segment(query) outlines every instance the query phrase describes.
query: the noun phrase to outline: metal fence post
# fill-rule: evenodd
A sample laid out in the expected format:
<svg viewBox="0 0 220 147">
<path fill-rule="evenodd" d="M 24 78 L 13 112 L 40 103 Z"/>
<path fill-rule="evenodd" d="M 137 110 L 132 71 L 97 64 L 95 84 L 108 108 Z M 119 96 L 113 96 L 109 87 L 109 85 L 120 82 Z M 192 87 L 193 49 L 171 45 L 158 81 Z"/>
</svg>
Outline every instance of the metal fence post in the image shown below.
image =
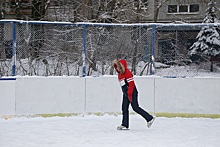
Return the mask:
<svg viewBox="0 0 220 147">
<path fill-rule="evenodd" d="M 12 25 L 12 76 L 16 76 L 16 22 L 13 22 Z"/>
<path fill-rule="evenodd" d="M 85 77 L 86 75 L 86 26 L 84 23 L 83 28 L 83 44 L 82 59 L 82 63 L 83 61 L 82 66 L 82 77 Z"/>
<path fill-rule="evenodd" d="M 155 71 L 154 70 L 155 65 L 154 67 L 155 62 L 154 64 L 155 59 L 154 61 L 155 53 L 155 24 L 153 24 L 152 27 L 152 52 L 151 59 L 152 65 L 151 69 L 151 73 L 153 76 Z"/>
</svg>

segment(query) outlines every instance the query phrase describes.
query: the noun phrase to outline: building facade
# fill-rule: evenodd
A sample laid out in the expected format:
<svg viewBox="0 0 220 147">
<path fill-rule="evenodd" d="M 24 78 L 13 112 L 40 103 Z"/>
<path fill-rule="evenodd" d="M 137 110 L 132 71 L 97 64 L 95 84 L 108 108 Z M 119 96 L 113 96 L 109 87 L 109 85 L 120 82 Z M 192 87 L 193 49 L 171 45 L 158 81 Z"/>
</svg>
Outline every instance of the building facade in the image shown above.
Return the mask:
<svg viewBox="0 0 220 147">
<path fill-rule="evenodd" d="M 38 17 L 41 17 L 36 20 L 62 21 L 69 21 L 76 22 L 80 21 L 93 22 L 116 22 L 114 23 L 121 22 L 134 23 L 138 22 L 143 23 L 155 22 L 164 23 L 177 22 L 195 23 L 202 22 L 209 2 L 211 0 L 168 0 L 164 1 L 160 0 L 122 0 L 118 1 L 116 0 L 112 1 L 106 0 L 107 1 L 93 0 L 90 1 L 86 0 L 82 1 L 76 0 L 73 1 L 69 0 L 1 0 L 0 3 L 0 19 L 13 19 L 34 20 Z M 220 3 L 220 0 L 216 0 L 217 4 Z M 220 14 L 218 11 L 218 17 Z"/>
</svg>

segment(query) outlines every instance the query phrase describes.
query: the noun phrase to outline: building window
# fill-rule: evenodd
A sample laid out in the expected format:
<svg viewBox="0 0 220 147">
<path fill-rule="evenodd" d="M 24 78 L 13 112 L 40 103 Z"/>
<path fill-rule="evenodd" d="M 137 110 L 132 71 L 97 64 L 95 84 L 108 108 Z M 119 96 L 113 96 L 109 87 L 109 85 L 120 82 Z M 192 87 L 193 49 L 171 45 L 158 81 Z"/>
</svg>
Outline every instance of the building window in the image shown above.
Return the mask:
<svg viewBox="0 0 220 147">
<path fill-rule="evenodd" d="M 179 10 L 180 14 L 182 12 L 188 12 L 188 5 L 181 5 L 179 6 Z"/>
<path fill-rule="evenodd" d="M 139 6 L 140 9 L 147 9 L 148 7 L 148 0 L 134 0 L 133 5 L 135 9 Z"/>
<path fill-rule="evenodd" d="M 0 12 L 0 19 L 4 19 L 5 17 L 5 12 L 6 11 L 2 10 Z"/>
<path fill-rule="evenodd" d="M 190 5 L 168 5 L 168 13 L 178 13 L 176 14 L 181 13 L 179 14 L 186 13 L 198 13 L 199 11 L 199 5 L 197 4 L 194 4 Z"/>
<path fill-rule="evenodd" d="M 21 6 L 25 5 L 23 6 L 30 4 L 30 0 L 10 0 L 10 6 L 12 7 Z"/>
<path fill-rule="evenodd" d="M 190 12 L 193 12 L 191 13 L 195 12 L 199 12 L 199 5 L 193 4 L 195 5 L 190 5 Z"/>
<path fill-rule="evenodd" d="M 56 1 L 53 1 L 53 5 L 55 6 L 59 6 L 57 7 L 62 6 L 64 5 L 63 1 L 58 0 L 54 0 Z"/>
<path fill-rule="evenodd" d="M 168 5 L 168 13 L 177 13 L 177 5 Z"/>
</svg>

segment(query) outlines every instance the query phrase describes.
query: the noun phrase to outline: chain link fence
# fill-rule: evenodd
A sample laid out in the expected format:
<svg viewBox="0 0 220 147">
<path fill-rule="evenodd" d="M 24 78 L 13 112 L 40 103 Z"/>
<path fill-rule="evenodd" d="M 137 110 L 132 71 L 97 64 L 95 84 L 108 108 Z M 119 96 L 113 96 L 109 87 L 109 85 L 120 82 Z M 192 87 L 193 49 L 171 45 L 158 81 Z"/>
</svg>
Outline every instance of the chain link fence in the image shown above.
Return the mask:
<svg viewBox="0 0 220 147">
<path fill-rule="evenodd" d="M 165 77 L 184 77 L 207 76 L 220 76 L 219 61 L 215 59 L 214 63 L 209 60 L 198 62 L 193 62 L 188 53 L 189 49 L 196 40 L 196 37 L 202 26 L 190 25 L 173 25 L 151 24 L 103 24 L 81 23 L 35 22 L 29 21 L 0 21 L 0 75 L 5 76 L 18 75 L 23 76 L 27 75 L 31 76 L 35 75 L 40 76 L 93 76 L 112 75 L 116 74 L 112 66 L 112 60 L 116 58 L 121 59 L 127 59 L 128 67 L 132 71 L 134 75 L 153 75 Z M 211 62 L 213 67 L 212 73 L 210 68 Z"/>
<path fill-rule="evenodd" d="M 204 41 L 211 35 L 213 35 L 213 40 L 219 38 L 219 33 L 216 37 L 212 32 L 211 34 L 213 28 L 218 30 L 220 24 L 185 24 L 181 25 L 162 25 L 157 27 L 156 31 L 157 35 L 155 41 L 156 41 L 156 45 L 155 49 L 157 53 L 155 55 L 156 63 L 160 64 L 156 69 L 156 75 L 160 76 L 171 77 L 182 77 L 211 76 L 220 77 L 220 55 L 216 56 L 213 61 L 213 56 L 203 56 L 198 54 L 198 56 L 190 56 L 189 51 L 191 50 L 190 47 L 198 40 L 200 40 L 200 44 L 202 41 L 207 42 L 202 45 L 209 45 L 209 42 L 213 41 Z M 209 32 L 200 32 L 204 26 L 209 28 Z M 209 35 L 205 36 L 200 35 L 204 33 Z M 198 34 L 202 38 L 198 39 Z M 216 40 L 216 41 L 220 43 L 220 40 Z M 213 43 L 214 45 L 219 43 Z M 210 45 L 210 49 L 213 47 Z M 212 71 L 211 68 L 215 68 Z M 217 49 L 220 51 L 220 48 Z"/>
</svg>

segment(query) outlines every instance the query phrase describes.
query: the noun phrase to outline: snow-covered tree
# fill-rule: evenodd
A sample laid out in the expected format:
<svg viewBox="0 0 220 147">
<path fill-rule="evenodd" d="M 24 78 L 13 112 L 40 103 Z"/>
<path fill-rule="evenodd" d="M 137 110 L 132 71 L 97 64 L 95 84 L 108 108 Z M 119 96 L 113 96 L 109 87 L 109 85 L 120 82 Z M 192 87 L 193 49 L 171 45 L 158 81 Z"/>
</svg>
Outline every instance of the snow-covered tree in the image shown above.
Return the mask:
<svg viewBox="0 0 220 147">
<path fill-rule="evenodd" d="M 192 61 L 198 60 L 201 61 L 209 61 L 211 57 L 220 55 L 220 35 L 219 33 L 220 31 L 217 26 L 209 25 L 208 24 L 209 23 L 219 23 L 216 13 L 217 9 L 216 4 L 217 3 L 213 0 L 210 3 L 209 1 L 208 7 L 206 11 L 206 14 L 204 18 L 203 23 L 207 24 L 207 25 L 207 26 L 202 27 L 196 38 L 197 40 L 190 48 L 189 54 Z"/>
</svg>

